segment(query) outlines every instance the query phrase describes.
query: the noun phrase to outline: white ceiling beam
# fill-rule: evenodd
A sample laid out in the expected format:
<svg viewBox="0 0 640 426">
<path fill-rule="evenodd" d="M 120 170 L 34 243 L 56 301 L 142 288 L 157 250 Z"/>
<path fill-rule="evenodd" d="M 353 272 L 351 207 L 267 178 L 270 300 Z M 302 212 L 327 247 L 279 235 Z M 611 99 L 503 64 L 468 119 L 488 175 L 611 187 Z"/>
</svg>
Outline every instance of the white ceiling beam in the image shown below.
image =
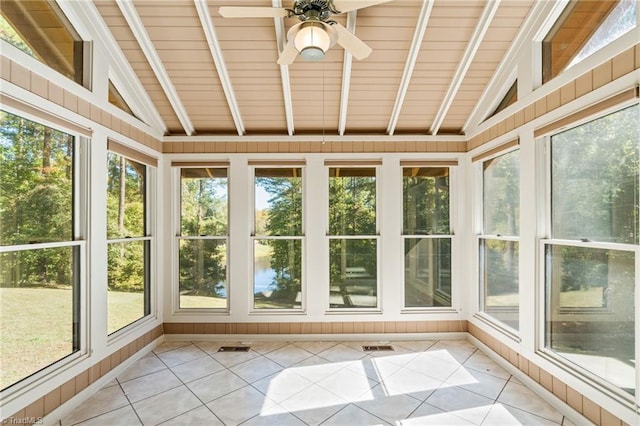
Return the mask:
<svg viewBox="0 0 640 426">
<path fill-rule="evenodd" d="M 437 134 L 451 106 L 468 71 L 489 27 L 500 5 L 500 0 L 493 0 L 487 2 L 480 17 L 465 51 L 439 109 L 429 130 L 430 134 L 435 135 Z"/>
<path fill-rule="evenodd" d="M 387 130 L 387 134 L 392 135 L 394 134 L 397 123 L 410 82 L 421 46 L 423 41 L 427 26 L 433 6 L 434 0 L 423 0 L 422 7 L 418 19 L 404 69 L 403 74 L 390 119 Z"/>
<path fill-rule="evenodd" d="M 352 67 L 353 57 L 346 48 L 344 51 L 343 67 L 341 91 L 339 115 L 339 125 L 338 127 L 339 135 L 344 135 L 346 128 L 346 122 L 348 110 L 348 105 L 350 89 L 350 84 Z M 347 13 L 346 29 L 350 32 L 355 34 L 357 14 L 357 10 L 352 10 Z"/>
<path fill-rule="evenodd" d="M 194 0 L 198 15 L 208 43 L 212 57 L 214 61 L 216 68 L 231 114 L 239 136 L 245 135 L 245 130 L 239 107 L 234 93 L 233 88 L 226 66 L 221 49 L 210 14 L 207 0 Z"/>
<path fill-rule="evenodd" d="M 289 70 L 289 65 L 280 65 L 281 80 L 283 93 L 283 98 L 288 135 L 292 136 L 295 131 L 291 90 Z M 285 28 L 283 18 L 279 17 L 274 19 L 274 22 L 278 54 L 280 55 L 284 49 L 287 43 Z M 272 0 L 272 6 L 275 8 L 282 8 L 282 0 Z"/>
<path fill-rule="evenodd" d="M 59 1 L 59 5 L 77 30 L 82 31 L 81 36 L 86 40 L 100 40 L 105 46 L 101 51 L 108 55 L 110 69 L 116 82 L 118 89 L 131 109 L 146 123 L 162 136 L 167 132 L 167 127 L 151 99 L 118 44 L 93 2 L 87 2 L 72 0 Z"/>
<path fill-rule="evenodd" d="M 176 114 L 184 130 L 187 135 L 193 135 L 195 131 L 185 108 L 181 101 L 177 92 L 146 30 L 144 25 L 133 4 L 130 0 L 115 0 L 136 39 L 142 51 L 145 56 Z"/>
<path fill-rule="evenodd" d="M 257 142 L 261 143 L 276 142 L 323 142 L 327 143 L 336 142 L 360 142 L 364 141 L 371 142 L 445 142 L 453 144 L 458 143 L 462 144 L 467 142 L 468 137 L 464 135 L 440 135 L 436 136 L 428 135 L 382 135 L 378 134 L 346 135 L 342 136 L 335 134 L 324 135 L 318 134 L 316 135 L 294 135 L 283 140 L 283 135 L 266 135 L 244 136 L 234 137 L 233 142 Z M 214 135 L 188 136 L 165 136 L 162 142 L 229 142 L 229 136 L 223 135 L 218 136 Z M 454 156 L 461 155 L 463 152 L 449 152 L 448 155 Z"/>
<path fill-rule="evenodd" d="M 468 134 L 486 118 L 487 111 L 492 110 L 491 105 L 495 104 L 496 100 L 496 93 L 512 75 L 515 68 L 517 68 L 520 54 L 526 43 L 530 43 L 534 36 L 538 33 L 550 14 L 555 10 L 557 2 L 535 1 L 529 13 L 521 26 L 520 30 L 507 50 L 503 58 L 490 79 L 478 101 L 475 105 L 462 128 L 464 134 Z"/>
</svg>

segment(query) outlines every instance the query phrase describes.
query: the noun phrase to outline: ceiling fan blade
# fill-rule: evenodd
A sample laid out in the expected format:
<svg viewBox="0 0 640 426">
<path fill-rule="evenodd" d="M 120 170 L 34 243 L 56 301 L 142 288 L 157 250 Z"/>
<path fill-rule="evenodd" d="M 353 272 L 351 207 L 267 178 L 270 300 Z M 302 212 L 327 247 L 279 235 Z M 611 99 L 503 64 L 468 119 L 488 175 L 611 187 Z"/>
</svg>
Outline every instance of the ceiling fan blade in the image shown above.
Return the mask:
<svg viewBox="0 0 640 426">
<path fill-rule="evenodd" d="M 360 60 L 369 56 L 372 50 L 369 46 L 362 41 L 340 24 L 338 23 L 331 26 L 336 29 L 338 36 L 337 43 L 343 47 L 357 59 Z"/>
<path fill-rule="evenodd" d="M 280 65 L 288 65 L 292 64 L 295 60 L 298 54 L 298 52 L 293 43 L 293 39 L 290 39 L 283 50 L 280 55 L 277 62 Z"/>
<path fill-rule="evenodd" d="M 219 12 L 222 17 L 229 18 L 242 18 L 265 17 L 287 17 L 289 12 L 285 8 L 262 7 L 242 7 L 224 6 L 219 8 Z"/>
<path fill-rule="evenodd" d="M 334 0 L 334 4 L 337 10 L 341 12 L 348 12 L 353 10 L 360 9 L 384 3 L 391 1 L 392 0 Z"/>
</svg>

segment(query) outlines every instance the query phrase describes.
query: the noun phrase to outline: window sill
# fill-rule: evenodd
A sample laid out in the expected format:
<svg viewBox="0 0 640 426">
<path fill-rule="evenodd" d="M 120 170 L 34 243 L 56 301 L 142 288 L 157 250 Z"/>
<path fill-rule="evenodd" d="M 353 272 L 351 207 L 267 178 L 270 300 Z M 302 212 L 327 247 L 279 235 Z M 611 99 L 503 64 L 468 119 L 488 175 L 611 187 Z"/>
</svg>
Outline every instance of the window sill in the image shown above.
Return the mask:
<svg viewBox="0 0 640 426">
<path fill-rule="evenodd" d="M 325 315 L 361 315 L 359 314 L 366 315 L 380 315 L 383 313 L 381 309 L 375 308 L 376 309 L 362 308 L 359 309 L 355 308 L 350 309 L 340 308 L 333 308 L 325 311 Z"/>
</svg>

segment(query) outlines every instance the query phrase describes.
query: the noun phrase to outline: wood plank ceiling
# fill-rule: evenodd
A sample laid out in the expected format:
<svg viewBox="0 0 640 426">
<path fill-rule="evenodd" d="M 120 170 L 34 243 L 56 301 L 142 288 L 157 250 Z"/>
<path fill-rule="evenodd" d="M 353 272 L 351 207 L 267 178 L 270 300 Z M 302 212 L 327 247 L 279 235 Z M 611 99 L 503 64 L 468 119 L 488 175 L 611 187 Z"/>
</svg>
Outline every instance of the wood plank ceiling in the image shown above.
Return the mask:
<svg viewBox="0 0 640 426">
<path fill-rule="evenodd" d="M 430 135 L 465 134 L 465 125 L 533 5 L 534 0 L 397 0 L 333 17 L 374 49 L 368 58 L 358 62 L 336 44 L 321 62 L 305 62 L 298 58 L 290 67 L 276 64 L 279 50 L 286 41 L 286 31 L 299 20 L 292 18 L 260 18 L 224 19 L 218 12 L 219 6 L 291 6 L 289 0 L 94 0 L 94 4 L 152 101 L 165 127 L 164 135 L 356 135 Z"/>
</svg>

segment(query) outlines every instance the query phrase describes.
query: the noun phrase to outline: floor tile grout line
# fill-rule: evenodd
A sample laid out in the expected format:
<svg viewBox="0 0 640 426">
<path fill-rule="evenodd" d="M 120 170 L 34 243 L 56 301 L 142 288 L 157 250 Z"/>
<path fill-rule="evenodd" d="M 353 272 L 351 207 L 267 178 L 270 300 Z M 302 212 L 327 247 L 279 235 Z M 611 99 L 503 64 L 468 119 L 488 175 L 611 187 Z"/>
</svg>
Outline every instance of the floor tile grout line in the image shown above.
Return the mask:
<svg viewBox="0 0 640 426">
<path fill-rule="evenodd" d="M 206 406 L 212 402 L 229 395 L 234 392 L 240 389 L 252 384 L 246 380 L 233 371 L 232 371 L 230 367 L 227 367 L 221 364 L 224 368 L 226 370 L 231 374 L 235 376 L 239 379 L 245 383 L 242 387 L 228 392 L 224 394 L 220 395 L 213 399 L 207 402 L 202 403 Z M 190 382 L 183 382 L 186 387 L 201 401 L 203 400 L 197 396 L 189 386 L 189 384 L 201 379 L 221 373 L 224 370 L 220 370 L 201 377 Z M 178 377 L 179 381 L 181 379 Z"/>
<path fill-rule="evenodd" d="M 499 402 L 498 400 L 506 388 L 508 383 L 512 381 L 510 380 L 516 378 L 511 374 L 509 378 L 506 382 L 503 388 L 493 404 L 498 403 L 506 405 L 525 412 L 529 414 L 533 415 L 551 422 L 555 422 L 551 419 L 532 412 L 527 409 L 503 402 Z M 557 410 L 560 415 L 562 415 L 562 419 L 560 425 L 562 425 L 563 420 L 564 422 L 565 415 Z M 525 388 L 531 390 L 525 385 L 523 385 Z M 536 394 L 536 397 L 543 399 L 538 395 Z M 514 385 L 518 383 L 512 382 Z M 547 401 L 542 400 L 545 402 Z"/>
<path fill-rule="evenodd" d="M 276 405 L 285 409 L 280 403 L 272 399 L 271 399 L 263 392 L 259 389 L 254 386 L 252 382 L 248 385 L 250 386 L 258 392 L 265 396 L 265 398 L 268 398 Z M 293 413 L 288 410 L 285 412 L 295 417 L 299 420 L 306 425 L 310 425 L 308 423 L 301 419 Z M 256 417 L 260 415 L 260 413 L 259 413 L 240 423 L 241 424 L 243 424 Z M 313 382 L 312 384 L 304 388 L 303 390 L 313 386 Z M 295 394 L 290 397 L 290 398 L 294 396 L 295 396 Z M 287 400 L 288 398 L 284 400 L 283 401 L 283 402 Z"/>
<path fill-rule="evenodd" d="M 204 355 L 201 356 L 197 358 L 191 359 L 187 361 L 181 362 L 177 364 L 170 366 L 157 354 L 154 354 L 169 368 L 174 367 L 198 360 L 205 357 L 209 355 L 208 353 L 197 346 L 192 342 L 188 345 L 186 345 L 179 348 L 174 349 L 170 351 L 163 352 L 162 354 L 185 348 L 189 346 L 193 346 L 201 351 Z"/>
<path fill-rule="evenodd" d="M 513 377 L 513 375 L 510 375 L 510 376 L 505 382 L 502 388 L 496 397 L 494 401 L 494 404 L 497 403 L 500 397 Z"/>
<path fill-rule="evenodd" d="M 128 405 L 123 405 L 112 409 L 93 416 L 88 417 L 77 421 L 67 426 L 74 426 L 79 424 L 96 418 L 123 408 Z M 121 385 L 118 382 L 118 385 L 123 395 L 126 399 L 128 404 L 133 409 L 131 402 L 128 397 Z M 92 396 L 96 393 L 105 388 L 103 387 L 90 396 Z M 61 426 L 62 426 L 62 418 L 59 422 Z M 88 400 L 81 405 L 82 407 Z"/>
<path fill-rule="evenodd" d="M 341 400 L 345 401 L 345 407 L 353 403 L 351 402 L 346 400 L 342 397 L 336 394 L 335 393 L 319 384 L 322 380 L 324 380 L 330 376 L 328 376 L 321 379 L 311 383 L 310 385 L 304 388 L 305 390 L 310 388 L 315 385 L 320 387 L 321 388 L 325 391 L 330 393 L 336 397 L 340 398 Z M 338 362 L 348 362 L 346 361 L 332 361 L 324 358 L 316 354 L 317 357 L 320 358 L 330 364 L 334 364 Z M 340 371 L 342 371 L 348 368 L 348 366 L 345 366 L 336 371 L 331 373 L 330 375 L 333 375 Z M 330 417 L 334 417 L 332 416 L 338 413 L 337 412 L 323 420 L 320 424 L 326 422 Z M 287 398 L 280 402 L 284 402 L 296 396 L 296 394 L 295 394 Z M 260 393 L 264 394 L 258 389 L 254 387 L 254 389 L 258 390 Z M 281 403 L 275 402 L 280 406 L 282 406 Z M 289 411 L 286 411 L 289 413 L 295 416 L 294 414 Z M 345 408 L 343 407 L 342 409 L 338 410 L 338 412 Z M 368 376 L 365 375 L 366 378 L 369 379 Z M 338 346 L 337 344 L 332 347 Z M 378 384 L 380 383 L 376 383 L 376 387 Z M 303 421 L 305 424 L 307 423 Z M 252 384 L 249 385 L 253 386 Z M 268 377 L 270 376 L 265 376 Z"/>
<path fill-rule="evenodd" d="M 393 425 L 391 423 L 377 415 L 369 411 L 353 402 L 349 402 L 343 407 L 338 410 L 338 411 L 327 418 L 321 423 L 319 424 L 321 425 L 325 423 L 332 418 L 339 414 L 339 413 L 347 408 L 351 405 L 375 417 L 385 423 L 389 425 Z"/>
<path fill-rule="evenodd" d="M 224 424 L 224 421 L 217 416 L 215 412 L 209 408 L 207 404 L 188 386 L 186 382 L 185 382 L 174 372 L 172 368 L 167 365 L 167 367 L 189 392 L 202 403 L 202 406 L 206 407 L 214 416 Z M 170 419 L 165 420 L 165 422 L 187 413 L 188 412 L 196 409 L 200 407 L 196 407 L 191 410 L 186 411 L 170 418 Z M 166 365 L 162 359 L 159 360 Z M 217 374 L 215 372 L 211 374 Z M 229 371 L 233 374 L 235 373 Z M 202 377 L 207 377 L 206 375 Z M 203 349 L 198 348 L 201 350 Z M 176 389 L 177 388 L 171 388 Z M 214 400 L 210 401 L 211 402 Z M 135 406 L 134 409 L 135 411 Z"/>
<path fill-rule="evenodd" d="M 165 367 L 155 371 L 151 371 L 147 373 L 143 374 L 139 376 L 133 377 L 129 379 L 128 380 L 122 381 L 117 377 L 114 378 L 120 385 L 131 381 L 157 373 L 163 370 L 168 368 L 165 363 Z M 124 371 L 126 371 L 132 367 L 136 363 L 147 357 L 148 355 L 146 356 L 141 358 L 137 360 L 130 366 Z M 153 354 L 158 361 L 162 361 L 161 359 L 156 356 L 158 355 L 150 351 L 150 354 Z M 125 372 L 123 371 L 124 372 L 120 374 L 122 375 Z"/>
<path fill-rule="evenodd" d="M 282 345 L 264 352 L 259 351 L 251 348 L 252 357 L 236 363 L 231 362 L 229 365 L 218 360 L 215 356 L 216 352 L 208 352 L 211 348 L 205 348 L 198 346 L 203 342 L 193 341 L 180 346 L 158 353 L 154 351 L 136 361 L 137 362 L 148 357 L 160 361 L 158 367 L 165 366 L 158 370 L 148 372 L 140 376 L 134 377 L 124 381 L 115 376 L 113 386 L 107 386 L 100 389 L 101 390 L 117 386 L 122 394 L 126 398 L 127 404 L 121 406 L 87 418 L 79 421 L 83 422 L 103 416 L 128 406 L 127 405 L 131 407 L 139 421 L 143 424 L 142 420 L 134 405 L 167 392 L 178 389 L 182 385 L 202 404 L 187 411 L 173 415 L 174 413 L 170 412 L 171 417 L 162 422 L 166 422 L 181 416 L 192 411 L 200 408 L 204 405 L 216 418 L 224 424 L 224 421 L 216 414 L 214 410 L 206 405 L 248 386 L 278 406 L 282 407 L 283 412 L 294 417 L 304 424 L 307 424 L 304 420 L 296 415 L 295 412 L 288 411 L 282 404 L 298 394 L 298 391 L 279 402 L 273 400 L 264 392 L 257 388 L 259 382 L 266 379 L 272 380 L 278 375 L 288 371 L 295 373 L 294 368 L 304 366 L 305 362 L 314 357 L 314 361 L 309 366 L 335 365 L 342 364 L 337 370 L 322 374 L 319 379 L 310 380 L 303 376 L 299 376 L 307 382 L 302 390 L 306 390 L 316 385 L 323 390 L 338 398 L 342 403 L 334 405 L 343 405 L 334 413 L 330 415 L 320 422 L 323 424 L 350 405 L 352 405 L 375 417 L 388 422 L 360 405 L 359 395 L 353 398 L 344 398 L 333 391 L 341 392 L 337 387 L 332 391 L 319 383 L 337 373 L 348 370 L 355 374 L 361 375 L 367 382 L 367 389 L 363 393 L 374 391 L 378 393 L 382 389 L 385 396 L 389 396 L 387 392 L 384 392 L 385 382 L 385 378 L 375 367 L 376 359 L 382 359 L 386 356 L 395 354 L 393 353 L 385 354 L 385 356 L 373 356 L 357 347 L 345 342 L 333 342 L 330 347 L 324 348 L 317 353 L 296 345 L 300 342 L 280 342 Z M 531 391 L 531 389 L 524 384 L 516 383 L 515 378 L 512 374 L 505 380 L 504 375 L 500 376 L 496 375 L 500 371 L 494 370 L 488 372 L 476 366 L 470 366 L 464 365 L 476 354 L 487 355 L 477 348 L 475 348 L 467 355 L 466 353 L 470 348 L 463 346 L 452 345 L 448 347 L 438 348 L 433 348 L 442 341 L 434 340 L 427 348 L 421 349 L 413 349 L 405 347 L 401 345 L 394 345 L 404 350 L 394 355 L 414 354 L 420 355 L 426 353 L 431 352 L 435 349 L 441 349 L 445 351 L 455 351 L 455 355 L 459 360 L 454 358 L 458 367 L 448 374 L 444 380 L 437 379 L 439 383 L 436 388 L 426 391 L 427 395 L 423 397 L 416 397 L 416 392 L 407 391 L 402 393 L 418 402 L 418 406 L 409 413 L 405 418 L 409 418 L 424 404 L 432 406 L 428 401 L 434 393 L 443 388 L 446 382 L 461 368 L 467 369 L 473 372 L 485 374 L 499 380 L 504 380 L 504 384 L 500 387 L 496 397 L 492 398 L 491 406 L 484 414 L 479 424 L 484 423 L 492 409 L 499 403 L 517 409 L 541 419 L 562 425 L 568 418 L 561 412 L 556 410 L 557 416 L 540 415 L 531 411 L 531 408 L 523 408 L 518 405 L 500 402 L 499 400 L 503 395 L 510 383 L 518 384 Z M 239 388 L 218 396 L 207 403 L 195 393 L 189 385 L 196 381 L 225 371 L 229 373 L 240 380 L 240 383 L 245 383 Z M 125 393 L 125 388 L 129 382 L 162 372 L 166 374 L 166 370 L 170 371 L 180 384 L 166 389 L 159 393 L 154 394 L 133 402 L 129 394 Z M 175 370 L 182 366 L 191 362 L 195 362 L 196 367 L 199 362 L 201 362 L 208 358 L 218 363 L 214 367 L 220 369 L 188 381 L 184 381 Z M 279 370 L 253 380 L 247 380 L 233 370 L 243 364 L 259 360 L 265 360 L 273 364 L 268 368 L 281 368 Z M 192 356 L 194 348 L 202 352 L 202 356 L 198 356 L 194 359 L 192 359 L 169 366 L 168 362 L 181 360 L 179 352 L 184 350 L 188 359 Z M 324 357 L 332 357 L 331 350 L 342 347 L 354 352 L 347 352 L 343 354 L 337 352 L 333 357 L 339 358 L 344 355 L 347 359 L 342 360 L 340 359 L 332 360 Z M 166 357 L 162 357 L 159 355 L 175 351 L 176 356 L 165 362 Z M 286 348 L 290 347 L 295 350 L 296 355 L 291 358 L 286 358 L 287 354 Z M 304 358 L 291 365 L 284 365 L 289 364 L 290 360 L 303 355 L 309 355 Z M 471 390 L 460 387 L 471 393 L 487 398 L 487 396 L 477 390 Z M 273 356 L 276 351 L 282 351 L 281 360 L 272 359 L 269 355 Z M 396 372 L 391 375 L 396 374 L 406 368 L 406 364 L 398 363 Z M 360 363 L 364 364 L 364 371 L 353 370 L 353 366 Z M 443 412 L 452 414 L 456 417 L 461 418 L 453 412 L 445 410 Z M 256 418 L 259 414 L 257 414 L 242 422 L 247 422 L 252 419 Z M 554 416 L 561 419 L 559 423 L 550 417 Z M 63 419 L 59 419 L 58 425 L 63 426 Z M 207 370 L 206 367 L 198 372 Z M 152 379 L 149 383 L 155 383 Z M 447 360 L 443 356 L 442 360 Z M 255 364 L 260 365 L 259 361 Z M 182 371 L 187 372 L 184 368 Z M 322 352 L 325 356 L 321 356 Z"/>
<path fill-rule="evenodd" d="M 82 423 L 102 416 L 113 412 L 119 410 L 128 406 L 130 406 L 130 403 L 127 399 L 127 401 L 129 405 L 123 405 L 119 407 L 115 408 L 109 410 L 96 415 L 91 416 L 74 422 L 67 425 L 68 426 L 75 426 Z M 63 419 L 61 419 L 60 422 L 61 424 Z"/>
<path fill-rule="evenodd" d="M 144 423 L 141 418 L 134 406 L 131 400 L 125 391 L 123 387 L 119 384 L 119 385 L 124 396 L 129 404 L 129 405 L 136 416 L 137 417 L 140 424 L 144 426 Z"/>
<path fill-rule="evenodd" d="M 354 402 L 351 402 L 350 404 L 355 406 L 360 409 L 375 417 L 388 424 L 392 425 L 395 423 L 392 423 L 383 418 L 376 414 L 370 411 L 365 408 L 358 405 Z M 400 418 L 398 421 L 401 420 Z"/>
<path fill-rule="evenodd" d="M 306 350 L 316 356 L 318 355 L 318 353 L 314 353 L 309 351 L 309 350 L 302 347 L 298 346 L 299 343 L 311 342 L 314 343 L 313 341 L 295 341 L 290 344 L 292 344 L 297 347 L 301 349 Z M 329 348 L 327 348 L 320 352 L 323 352 L 334 347 L 338 345 L 338 342 L 326 342 L 332 344 Z M 315 343 L 325 343 L 325 342 L 319 341 Z"/>
<path fill-rule="evenodd" d="M 538 414 L 532 412 L 527 409 L 520 407 L 504 402 L 500 402 L 500 404 L 505 405 L 518 410 L 523 411 L 529 414 L 555 424 L 561 425 L 563 423 L 558 423 L 551 419 Z M 564 419 L 565 415 L 557 410 L 556 410 Z"/>
<path fill-rule="evenodd" d="M 338 414 L 345 409 L 351 404 L 349 403 L 348 403 L 344 405 L 344 407 L 339 408 L 336 412 L 330 415 L 326 418 L 317 424 L 320 426 L 324 425 L 327 421 L 333 417 Z"/>
<path fill-rule="evenodd" d="M 176 419 L 181 416 L 204 407 L 208 409 L 224 426 L 226 424 L 212 411 L 204 404 L 202 405 L 196 407 L 179 414 L 168 419 L 162 421 L 161 423 L 157 423 L 157 426 L 160 426 L 175 419 Z"/>
</svg>

